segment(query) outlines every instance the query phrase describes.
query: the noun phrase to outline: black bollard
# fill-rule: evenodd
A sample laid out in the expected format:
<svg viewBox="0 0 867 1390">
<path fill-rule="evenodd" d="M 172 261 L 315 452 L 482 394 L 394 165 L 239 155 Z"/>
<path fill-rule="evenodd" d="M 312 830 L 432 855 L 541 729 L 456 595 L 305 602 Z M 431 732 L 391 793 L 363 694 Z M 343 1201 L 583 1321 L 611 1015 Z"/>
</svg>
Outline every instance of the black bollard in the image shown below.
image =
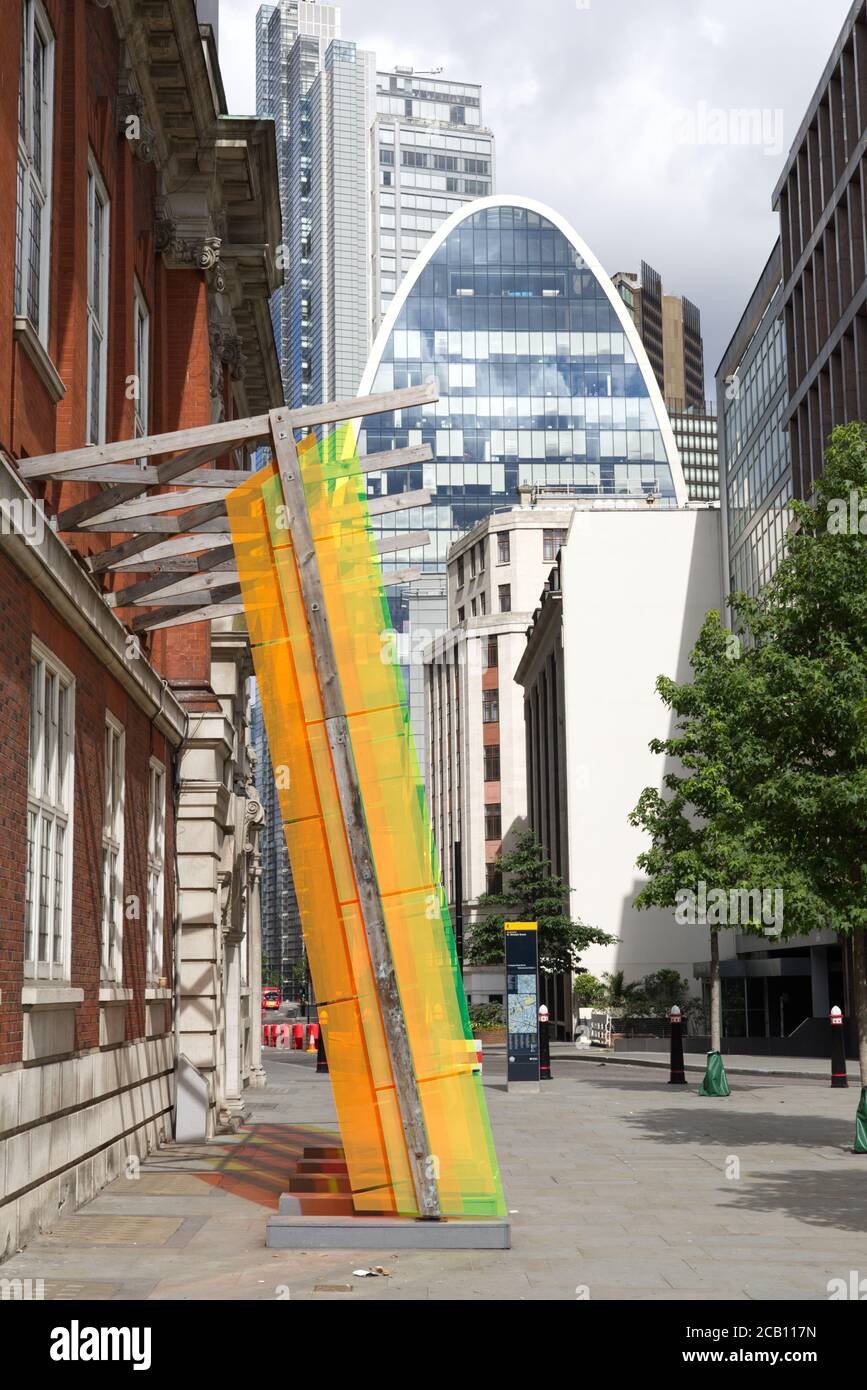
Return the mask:
<svg viewBox="0 0 867 1390">
<path fill-rule="evenodd" d="M 552 1080 L 550 1055 L 549 1018 L 547 1006 L 541 1005 L 539 1011 L 539 1058 L 540 1062 L 539 1073 L 540 1080 Z"/>
<path fill-rule="evenodd" d="M 679 1007 L 675 1005 L 670 1012 L 670 1073 L 669 1084 L 686 1085 L 682 1031 L 683 1027 L 682 1013 Z"/>
<path fill-rule="evenodd" d="M 322 1073 L 327 1074 L 329 1070 L 325 1049 L 323 1031 L 320 1023 L 317 1040 L 317 1051 L 316 1074 Z"/>
<path fill-rule="evenodd" d="M 831 1011 L 830 1017 L 831 1031 L 831 1088 L 848 1088 L 847 1066 L 845 1050 L 844 1021 L 842 1012 L 836 1005 Z"/>
</svg>

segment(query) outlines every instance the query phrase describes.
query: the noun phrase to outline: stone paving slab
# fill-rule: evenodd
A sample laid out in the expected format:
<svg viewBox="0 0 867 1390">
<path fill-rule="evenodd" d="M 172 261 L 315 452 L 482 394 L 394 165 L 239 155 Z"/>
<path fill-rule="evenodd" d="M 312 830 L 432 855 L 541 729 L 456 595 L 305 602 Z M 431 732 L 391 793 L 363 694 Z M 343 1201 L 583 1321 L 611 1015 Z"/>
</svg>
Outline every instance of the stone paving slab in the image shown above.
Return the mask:
<svg viewBox="0 0 867 1390">
<path fill-rule="evenodd" d="M 743 1078 L 727 1100 L 698 1098 L 695 1086 L 669 1089 L 651 1067 L 560 1065 L 538 1096 L 517 1098 L 502 1089 L 503 1063 L 486 1056 L 485 1083 L 512 1223 L 512 1251 L 268 1251 L 263 1244 L 270 1197 L 250 1184 L 245 1196 L 212 1182 L 237 1170 L 239 1158 L 255 1153 L 244 1133 L 219 1144 L 167 1149 L 144 1162 L 137 1182 L 120 1178 L 84 1209 L 68 1216 L 2 1267 L 4 1277 L 44 1278 L 46 1298 L 268 1300 L 337 1301 L 473 1300 L 576 1301 L 587 1285 L 591 1300 L 827 1299 L 827 1279 L 867 1271 L 867 1159 L 851 1153 L 857 1091 L 836 1091 L 792 1076 Z M 307 1068 L 267 1059 L 268 1090 L 248 1093 L 252 1123 L 335 1130 L 336 1120 L 328 1079 Z M 389 1278 L 356 1279 L 352 1270 L 380 1264 L 392 1270 Z"/>
</svg>

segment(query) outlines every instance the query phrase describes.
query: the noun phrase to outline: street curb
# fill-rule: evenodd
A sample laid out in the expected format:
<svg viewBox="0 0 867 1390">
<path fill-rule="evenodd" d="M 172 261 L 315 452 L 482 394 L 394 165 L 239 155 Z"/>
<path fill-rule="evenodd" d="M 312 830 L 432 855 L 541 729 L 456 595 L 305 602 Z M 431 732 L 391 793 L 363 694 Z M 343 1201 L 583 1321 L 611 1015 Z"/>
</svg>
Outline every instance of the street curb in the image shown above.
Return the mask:
<svg viewBox="0 0 867 1390">
<path fill-rule="evenodd" d="M 669 1058 L 657 1061 L 640 1058 L 619 1056 L 615 1053 L 598 1051 L 580 1052 L 562 1053 L 555 1054 L 556 1061 L 594 1062 L 598 1065 L 634 1066 L 669 1071 Z M 735 1074 L 739 1075 L 812 1080 L 830 1084 L 829 1078 L 817 1071 L 805 1071 L 783 1070 L 738 1065 L 726 1055 L 725 1060 L 726 1071 L 731 1075 Z M 685 1070 L 703 1074 L 706 1069 L 706 1062 L 695 1062 L 685 1061 Z M 856 1077 L 856 1073 L 849 1071 L 850 1080 Z"/>
</svg>

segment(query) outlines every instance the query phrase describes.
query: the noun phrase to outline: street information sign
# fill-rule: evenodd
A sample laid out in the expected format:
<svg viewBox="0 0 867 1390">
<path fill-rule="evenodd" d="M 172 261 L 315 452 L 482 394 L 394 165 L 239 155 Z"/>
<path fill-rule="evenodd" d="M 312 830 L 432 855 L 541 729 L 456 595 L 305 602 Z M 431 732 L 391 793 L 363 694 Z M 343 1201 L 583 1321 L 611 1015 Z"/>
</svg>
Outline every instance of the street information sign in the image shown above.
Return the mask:
<svg viewBox="0 0 867 1390">
<path fill-rule="evenodd" d="M 538 1012 L 538 936 L 537 923 L 523 922 L 508 922 L 504 924 L 505 939 L 507 1030 L 507 1081 L 510 1088 L 514 1085 L 529 1089 L 538 1089 L 540 1073 Z"/>
</svg>

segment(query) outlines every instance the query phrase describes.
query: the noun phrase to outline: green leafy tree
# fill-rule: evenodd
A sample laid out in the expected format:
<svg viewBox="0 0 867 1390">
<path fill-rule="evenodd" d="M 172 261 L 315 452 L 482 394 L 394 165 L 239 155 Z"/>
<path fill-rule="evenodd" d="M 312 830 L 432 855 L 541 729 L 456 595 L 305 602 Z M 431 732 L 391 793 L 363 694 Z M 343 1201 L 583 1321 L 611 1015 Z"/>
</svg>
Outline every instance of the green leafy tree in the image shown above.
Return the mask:
<svg viewBox="0 0 867 1390">
<path fill-rule="evenodd" d="M 572 920 L 564 909 L 570 889 L 551 870 L 550 862 L 531 831 L 524 831 L 518 836 L 512 849 L 498 857 L 496 866 L 503 876 L 502 892 L 482 895 L 478 901 L 480 906 L 506 910 L 495 911 L 472 926 L 467 955 L 468 962 L 473 965 L 498 964 L 504 960 L 504 922 L 509 921 L 532 921 L 538 923 L 540 971 L 550 973 L 571 970 L 577 965 L 580 951 L 592 944 L 611 944 L 617 939 L 599 930 Z"/>
<path fill-rule="evenodd" d="M 635 905 L 679 907 L 685 888 L 697 893 L 702 883 L 728 899 L 739 889 L 746 893 L 779 887 L 784 909 L 772 930 L 783 938 L 829 927 L 853 941 L 854 985 L 862 1086 L 867 1084 L 867 718 L 867 427 L 857 423 L 834 431 L 811 503 L 793 503 L 794 521 L 783 562 L 757 599 L 738 594 L 729 599 L 736 635 L 725 630 L 716 612 L 708 615 L 691 659 L 694 680 L 681 685 L 661 676 L 656 687 L 675 717 L 675 733 L 650 748 L 669 759 L 661 791 L 647 787 L 629 819 L 649 834 L 651 845 L 637 861 L 649 878 Z M 770 925 L 753 900 L 746 920 L 705 913 L 711 939 L 712 997 L 712 1047 L 720 1046 L 719 932 L 723 927 L 767 932 Z"/>
<path fill-rule="evenodd" d="M 576 1002 L 579 1007 L 589 1007 L 604 1004 L 607 998 L 605 983 L 587 971 L 582 971 L 575 976 L 573 987 Z"/>
</svg>

